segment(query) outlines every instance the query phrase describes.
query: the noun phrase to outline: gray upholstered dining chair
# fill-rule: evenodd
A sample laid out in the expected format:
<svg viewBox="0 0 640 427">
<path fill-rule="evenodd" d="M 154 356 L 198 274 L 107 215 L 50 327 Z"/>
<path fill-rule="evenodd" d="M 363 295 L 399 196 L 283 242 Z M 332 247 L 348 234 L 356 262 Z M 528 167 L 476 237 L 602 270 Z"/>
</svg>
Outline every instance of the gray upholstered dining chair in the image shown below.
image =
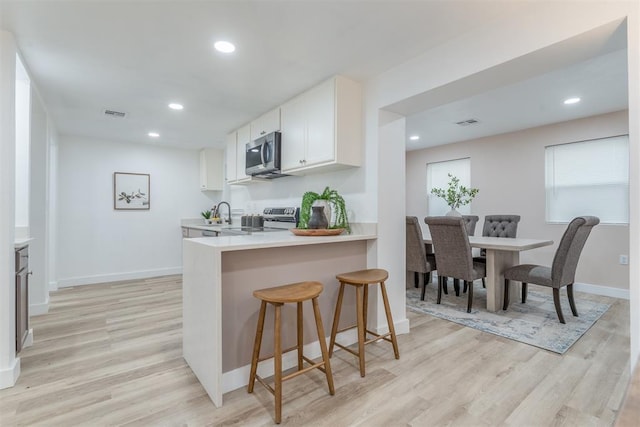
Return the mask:
<svg viewBox="0 0 640 427">
<path fill-rule="evenodd" d="M 486 276 L 486 264 L 474 262 L 472 257 L 471 248 L 464 219 L 459 217 L 426 217 L 425 221 L 429 227 L 438 268 L 439 281 L 437 303 L 440 304 L 444 282 L 443 278 L 450 277 L 464 281 L 469 290 L 468 295 L 467 312 L 471 312 L 473 297 L 473 281 Z"/>
<path fill-rule="evenodd" d="M 474 236 L 475 234 L 475 230 L 478 220 L 479 222 L 479 217 L 476 215 L 462 215 L 462 217 L 465 222 L 466 227 L 468 236 Z"/>
<path fill-rule="evenodd" d="M 423 285 L 421 295 L 421 300 L 424 300 L 425 296 L 426 287 L 431 281 L 431 272 L 436 270 L 436 263 L 434 254 L 428 254 L 424 242 L 421 229 L 417 217 L 411 216 L 406 216 L 406 270 L 414 272 L 414 281 L 415 287 L 419 287 L 419 278 L 421 274 L 423 278 Z"/>
<path fill-rule="evenodd" d="M 559 321 L 564 324 L 565 322 L 561 308 L 559 296 L 560 287 L 566 286 L 570 306 L 573 316 L 578 316 L 573 295 L 573 285 L 575 278 L 575 273 L 582 249 L 593 227 L 599 223 L 599 218 L 592 216 L 583 216 L 572 219 L 565 231 L 554 257 L 551 267 L 528 264 L 517 265 L 504 271 L 505 282 L 503 310 L 507 310 L 509 303 L 509 290 L 510 280 L 522 282 L 522 303 L 526 302 L 528 284 L 534 284 L 553 288 L 553 299 Z"/>
<path fill-rule="evenodd" d="M 515 238 L 517 235 L 518 224 L 521 218 L 520 215 L 486 215 L 483 227 L 482 236 L 489 237 L 494 237 Z M 480 251 L 480 256 L 474 257 L 474 261 L 482 262 L 486 262 L 486 249 L 482 248 Z M 483 287 L 485 287 L 485 282 L 483 278 Z"/>
</svg>

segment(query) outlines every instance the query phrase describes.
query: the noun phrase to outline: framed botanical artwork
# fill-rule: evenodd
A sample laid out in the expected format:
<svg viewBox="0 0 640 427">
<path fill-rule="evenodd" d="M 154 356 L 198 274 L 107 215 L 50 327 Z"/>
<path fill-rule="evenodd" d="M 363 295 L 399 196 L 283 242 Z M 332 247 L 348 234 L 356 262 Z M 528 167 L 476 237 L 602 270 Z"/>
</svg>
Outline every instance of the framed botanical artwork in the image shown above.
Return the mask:
<svg viewBox="0 0 640 427">
<path fill-rule="evenodd" d="M 150 210 L 150 174 L 130 173 L 114 172 L 114 210 Z"/>
</svg>

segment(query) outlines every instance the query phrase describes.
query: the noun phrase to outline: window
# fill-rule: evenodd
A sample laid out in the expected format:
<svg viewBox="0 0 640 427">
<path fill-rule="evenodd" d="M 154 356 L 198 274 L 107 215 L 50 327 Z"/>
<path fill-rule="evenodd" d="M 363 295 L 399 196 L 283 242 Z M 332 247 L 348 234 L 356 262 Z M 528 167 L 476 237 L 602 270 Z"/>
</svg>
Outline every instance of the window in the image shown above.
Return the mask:
<svg viewBox="0 0 640 427">
<path fill-rule="evenodd" d="M 546 218 L 548 222 L 569 223 L 575 216 L 592 215 L 599 217 L 602 223 L 629 224 L 629 158 L 628 135 L 606 138 L 545 147 L 545 160 Z"/>
<path fill-rule="evenodd" d="M 443 199 L 431 194 L 432 188 L 447 188 L 449 180 L 448 174 L 451 174 L 460 179 L 460 184 L 469 187 L 471 186 L 470 179 L 470 158 L 465 158 L 447 161 L 431 163 L 427 163 L 427 215 L 432 216 L 445 215 L 450 209 Z M 471 211 L 470 204 L 457 208 L 461 214 L 470 214 Z"/>
</svg>

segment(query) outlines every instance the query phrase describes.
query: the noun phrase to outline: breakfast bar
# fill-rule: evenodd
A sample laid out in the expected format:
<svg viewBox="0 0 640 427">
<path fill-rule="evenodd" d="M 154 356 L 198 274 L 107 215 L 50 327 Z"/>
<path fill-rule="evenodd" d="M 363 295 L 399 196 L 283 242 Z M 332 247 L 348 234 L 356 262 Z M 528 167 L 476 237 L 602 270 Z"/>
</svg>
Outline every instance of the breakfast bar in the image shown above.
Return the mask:
<svg viewBox="0 0 640 427">
<path fill-rule="evenodd" d="M 242 387 L 248 383 L 251 352 L 260 303 L 252 296 L 254 290 L 309 280 L 321 282 L 325 291 L 318 297 L 325 330 L 329 330 L 338 293 L 338 285 L 335 274 L 367 267 L 367 251 L 376 238 L 375 224 L 356 224 L 351 234 L 306 237 L 296 236 L 287 231 L 271 233 L 254 233 L 250 235 L 183 239 L 183 355 L 186 361 L 216 406 L 221 406 L 223 393 Z M 313 358 L 320 355 L 313 317 L 304 318 L 305 351 Z M 283 309 L 283 335 L 295 337 L 295 314 L 293 307 L 290 311 Z M 263 349 L 264 355 L 271 352 L 273 317 L 267 316 Z M 355 298 L 345 295 L 344 305 L 354 307 L 344 312 L 355 313 Z M 259 374 L 268 377 L 274 366 L 267 363 L 259 368 Z M 283 369 L 296 365 L 295 357 L 283 360 Z M 347 343 L 356 341 L 356 334 L 340 337 Z M 356 318 L 347 316 L 340 323 L 348 324 Z"/>
</svg>

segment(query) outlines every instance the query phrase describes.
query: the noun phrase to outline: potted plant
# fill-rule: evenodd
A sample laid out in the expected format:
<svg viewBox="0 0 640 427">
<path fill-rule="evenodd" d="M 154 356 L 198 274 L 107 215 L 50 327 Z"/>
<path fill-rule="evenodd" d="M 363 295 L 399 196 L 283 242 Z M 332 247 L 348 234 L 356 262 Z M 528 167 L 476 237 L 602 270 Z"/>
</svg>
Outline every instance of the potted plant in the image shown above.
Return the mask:
<svg viewBox="0 0 640 427">
<path fill-rule="evenodd" d="M 302 200 L 298 228 L 305 229 L 309 228 L 309 221 L 311 217 L 312 205 L 325 202 L 325 213 L 328 225 L 328 228 L 343 228 L 350 232 L 350 228 L 347 217 L 347 213 L 344 199 L 337 191 L 326 187 L 322 193 L 308 192 L 304 193 Z"/>
<path fill-rule="evenodd" d="M 210 210 L 206 210 L 201 212 L 201 216 L 204 218 L 204 222 L 207 224 L 211 224 L 211 219 L 212 213 Z"/>
<path fill-rule="evenodd" d="M 462 206 L 469 204 L 478 193 L 480 189 L 474 188 L 468 188 L 462 185 L 460 185 L 459 178 L 451 174 L 448 174 L 449 180 L 447 189 L 432 188 L 431 193 L 443 199 L 451 209 L 446 215 L 449 216 L 462 216 L 456 209 Z"/>
</svg>

